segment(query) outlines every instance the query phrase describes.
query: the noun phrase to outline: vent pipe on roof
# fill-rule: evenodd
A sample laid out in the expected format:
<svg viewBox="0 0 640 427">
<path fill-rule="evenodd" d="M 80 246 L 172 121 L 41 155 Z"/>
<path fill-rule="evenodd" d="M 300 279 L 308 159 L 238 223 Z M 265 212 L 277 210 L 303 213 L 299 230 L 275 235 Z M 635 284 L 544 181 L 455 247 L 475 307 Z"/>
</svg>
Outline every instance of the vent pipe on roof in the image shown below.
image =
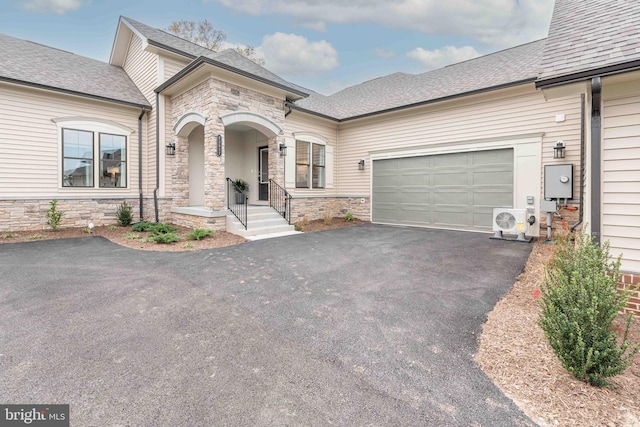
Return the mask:
<svg viewBox="0 0 640 427">
<path fill-rule="evenodd" d="M 601 95 L 602 87 L 601 76 L 592 77 L 591 84 L 592 105 L 591 118 L 591 233 L 595 242 L 599 244 L 601 239 L 601 141 Z"/>
</svg>

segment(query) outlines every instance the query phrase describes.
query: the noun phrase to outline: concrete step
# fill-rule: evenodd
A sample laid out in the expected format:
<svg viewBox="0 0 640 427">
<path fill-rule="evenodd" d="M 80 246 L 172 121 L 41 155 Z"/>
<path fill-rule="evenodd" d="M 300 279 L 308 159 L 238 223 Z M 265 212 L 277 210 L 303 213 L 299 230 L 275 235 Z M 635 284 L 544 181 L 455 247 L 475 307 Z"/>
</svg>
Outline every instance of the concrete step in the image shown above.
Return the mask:
<svg viewBox="0 0 640 427">
<path fill-rule="evenodd" d="M 299 234 L 302 234 L 302 232 L 297 231 L 293 230 L 295 231 L 289 231 L 278 233 L 267 234 L 263 234 L 255 236 L 248 236 L 246 237 L 247 239 L 252 241 L 265 239 L 281 237 Z"/>
<path fill-rule="evenodd" d="M 293 225 L 289 225 L 281 215 L 273 209 L 267 206 L 248 206 L 247 215 L 247 221 L 248 227 L 245 231 L 244 227 L 232 213 L 226 217 L 226 231 L 246 238 L 252 240 L 289 235 L 298 233 Z"/>
</svg>

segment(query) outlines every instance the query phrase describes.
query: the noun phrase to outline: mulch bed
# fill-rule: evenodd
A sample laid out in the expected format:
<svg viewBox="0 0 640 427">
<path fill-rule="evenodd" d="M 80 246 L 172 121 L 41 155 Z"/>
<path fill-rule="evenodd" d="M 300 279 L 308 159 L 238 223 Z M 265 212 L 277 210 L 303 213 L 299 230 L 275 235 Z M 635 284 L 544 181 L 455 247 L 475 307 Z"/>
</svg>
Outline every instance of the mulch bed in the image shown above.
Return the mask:
<svg viewBox="0 0 640 427">
<path fill-rule="evenodd" d="M 623 374 L 611 379 L 612 387 L 600 389 L 577 380 L 564 369 L 550 347 L 542 330 L 536 323 L 541 310 L 534 298 L 534 292 L 540 289 L 544 273 L 544 267 L 555 254 L 556 246 L 537 241 L 531 254 L 524 273 L 520 275 L 511 291 L 495 307 L 484 326 L 476 361 L 487 375 L 531 418 L 542 426 L 640 426 L 640 353 L 635 356 L 630 367 Z M 640 342 L 640 319 L 635 317 L 630 335 L 632 342 Z"/>
</svg>

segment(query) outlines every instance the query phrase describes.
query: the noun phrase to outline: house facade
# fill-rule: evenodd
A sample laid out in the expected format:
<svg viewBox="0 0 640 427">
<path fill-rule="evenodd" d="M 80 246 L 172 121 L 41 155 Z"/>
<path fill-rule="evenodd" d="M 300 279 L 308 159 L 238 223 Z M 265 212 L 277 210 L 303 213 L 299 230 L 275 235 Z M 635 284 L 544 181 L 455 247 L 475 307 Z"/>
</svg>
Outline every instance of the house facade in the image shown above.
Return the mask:
<svg viewBox="0 0 640 427">
<path fill-rule="evenodd" d="M 640 273 L 640 31 L 640 5 L 628 0 L 612 5 L 604 1 L 557 0 L 548 38 L 418 75 L 397 73 L 351 87 L 328 97 L 286 81 L 233 51 L 214 52 L 129 18 L 120 18 L 109 64 L 6 36 L 0 36 L 1 57 L 15 59 L 0 63 L 0 142 L 7 153 L 0 161 L 0 231 L 45 228 L 44 214 L 51 199 L 58 199 L 65 226 L 113 223 L 117 206 L 124 200 L 135 206 L 139 218 L 224 230 L 234 203 L 229 180 L 242 179 L 248 183 L 248 206 L 271 205 L 284 194 L 290 222 L 348 213 L 378 223 L 484 232 L 492 232 L 493 207 L 524 209 L 534 220 L 527 234 L 546 235 L 549 201 L 554 201 L 553 228 L 585 228 L 602 240 L 610 240 L 613 253 L 623 252 L 623 270 Z M 555 166 L 570 167 L 564 197 L 551 194 L 548 176 Z M 576 19 L 574 11 L 583 9 L 588 19 Z"/>
</svg>

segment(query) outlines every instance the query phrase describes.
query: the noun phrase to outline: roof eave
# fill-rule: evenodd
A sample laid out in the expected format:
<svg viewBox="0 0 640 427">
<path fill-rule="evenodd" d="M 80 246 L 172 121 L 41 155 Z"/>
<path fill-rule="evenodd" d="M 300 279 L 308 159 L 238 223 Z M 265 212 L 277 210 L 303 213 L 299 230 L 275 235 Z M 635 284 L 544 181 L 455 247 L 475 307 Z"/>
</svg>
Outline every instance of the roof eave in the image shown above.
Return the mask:
<svg viewBox="0 0 640 427">
<path fill-rule="evenodd" d="M 640 60 L 636 60 L 634 61 L 624 62 L 603 67 L 591 69 L 574 73 L 546 78 L 536 80 L 535 84 L 538 89 L 546 88 L 573 83 L 590 79 L 597 76 L 601 77 L 640 70 Z"/>
<path fill-rule="evenodd" d="M 151 39 L 147 39 L 147 43 L 150 45 L 155 47 L 189 59 L 193 60 L 197 58 L 197 56 L 190 54 L 179 49 L 174 48 Z"/>
<path fill-rule="evenodd" d="M 308 113 L 340 122 L 345 122 L 369 117 L 403 110 L 455 99 L 507 88 L 518 86 L 535 82 L 537 78 L 533 77 L 531 78 L 525 79 L 503 84 L 447 96 L 399 106 L 353 116 L 341 118 L 333 118 L 324 114 L 305 109 L 294 104 L 292 108 L 303 111 Z"/>
<path fill-rule="evenodd" d="M 340 119 L 311 110 L 307 109 L 304 108 L 299 106 L 293 102 L 286 102 L 285 105 L 293 110 L 294 110 L 310 114 L 319 117 L 333 121 L 338 122 L 342 121 Z"/>
<path fill-rule="evenodd" d="M 309 94 L 255 75 L 207 57 L 200 56 L 182 70 L 154 90 L 157 93 L 161 93 L 195 70 L 204 65 L 210 65 L 242 76 L 279 89 L 284 91 L 288 94 L 293 94 L 302 97 L 307 97 Z"/>
<path fill-rule="evenodd" d="M 150 104 L 144 104 L 100 96 L 77 91 L 45 85 L 16 79 L 0 76 L 0 80 L 9 83 L 24 86 L 45 90 L 62 93 L 75 96 L 103 101 L 143 109 L 147 111 L 153 110 Z"/>
</svg>

